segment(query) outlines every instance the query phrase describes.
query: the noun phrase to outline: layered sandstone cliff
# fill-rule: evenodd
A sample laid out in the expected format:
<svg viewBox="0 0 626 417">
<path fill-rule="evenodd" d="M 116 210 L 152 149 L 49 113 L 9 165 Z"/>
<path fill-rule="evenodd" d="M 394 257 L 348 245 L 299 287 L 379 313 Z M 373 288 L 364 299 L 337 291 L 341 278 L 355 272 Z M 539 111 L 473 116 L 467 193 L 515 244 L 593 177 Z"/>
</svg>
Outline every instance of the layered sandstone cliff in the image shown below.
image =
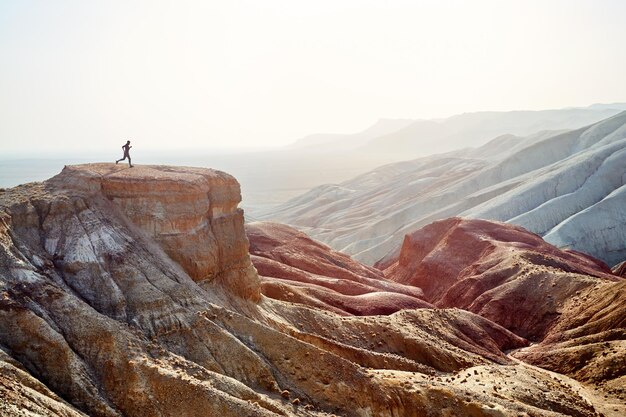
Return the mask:
<svg viewBox="0 0 626 417">
<path fill-rule="evenodd" d="M 248 298 L 258 299 L 259 291 L 254 272 L 251 267 L 243 225 L 243 211 L 237 207 L 241 199 L 239 184 L 232 176 L 219 171 L 196 168 L 183 168 L 163 166 L 137 166 L 130 168 L 109 164 L 91 164 L 87 166 L 70 166 L 65 168 L 62 173 L 47 182 L 49 188 L 62 189 L 89 199 L 103 197 L 113 204 L 112 210 L 119 209 L 131 223 L 157 242 L 170 258 L 179 264 L 195 282 L 216 281 L 228 286 L 231 291 Z M 111 254 L 121 254 L 114 248 L 107 248 Z M 46 243 L 48 249 L 56 252 L 57 248 L 52 248 L 53 243 Z M 47 241 L 52 242 L 59 237 L 51 236 Z"/>
<path fill-rule="evenodd" d="M 600 408 L 588 400 L 583 388 L 511 359 L 505 352 L 527 346 L 526 340 L 488 319 L 460 309 L 407 309 L 389 316 L 348 317 L 323 310 L 262 297 L 258 277 L 249 260 L 241 213 L 236 207 L 239 196 L 237 182 L 228 175 L 211 170 L 152 166 L 128 169 L 109 164 L 68 167 L 60 175 L 45 183 L 29 184 L 0 192 L 0 391 L 0 411 L 18 415 L 167 416 L 399 416 L 466 415 L 593 416 Z"/>
</svg>

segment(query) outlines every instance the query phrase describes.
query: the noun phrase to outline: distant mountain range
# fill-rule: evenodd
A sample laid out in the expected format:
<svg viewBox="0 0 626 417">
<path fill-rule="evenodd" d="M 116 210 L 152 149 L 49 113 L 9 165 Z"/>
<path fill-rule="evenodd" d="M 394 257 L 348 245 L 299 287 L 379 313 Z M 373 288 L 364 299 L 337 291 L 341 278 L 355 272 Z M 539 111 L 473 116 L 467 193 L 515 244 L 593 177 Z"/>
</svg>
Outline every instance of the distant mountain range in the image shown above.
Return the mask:
<svg viewBox="0 0 626 417">
<path fill-rule="evenodd" d="M 562 126 L 591 119 L 590 111 L 616 113 L 616 109 L 596 105 L 589 108 L 539 112 L 475 113 L 453 117 L 444 122 L 448 136 L 438 136 L 442 148 L 463 142 L 468 145 L 478 141 L 478 132 L 499 136 L 477 148 L 468 148 L 408 161 L 389 164 L 342 183 L 317 187 L 257 217 L 289 224 L 365 263 L 371 264 L 398 250 L 405 235 L 433 221 L 453 216 L 492 219 L 520 225 L 545 237 L 547 241 L 561 247 L 579 250 L 599 258 L 612 265 L 626 259 L 626 159 L 626 110 L 584 127 L 563 131 Z M 421 140 L 416 126 L 427 122 L 417 122 L 393 134 L 369 142 L 368 147 L 372 149 L 386 141 L 392 147 L 400 143 L 402 147 Z M 532 129 L 560 129 L 520 136 Z M 488 127 L 497 118 L 502 127 Z M 540 114 L 554 118 L 532 118 Z M 467 126 L 465 135 L 460 126 Z M 452 125 L 459 126 L 455 132 Z M 437 123 L 428 122 L 431 127 Z"/>
<path fill-rule="evenodd" d="M 420 120 L 402 119 L 382 119 L 362 132 L 348 135 L 330 134 L 317 134 L 304 137 L 287 148 L 295 150 L 299 149 L 318 152 L 350 150 L 357 153 L 377 155 L 396 160 L 423 156 L 455 150 L 460 148 L 480 146 L 490 139 L 505 134 L 511 134 L 519 136 L 527 136 L 541 131 L 550 130 L 574 129 L 588 125 L 612 116 L 626 109 L 626 104 L 622 103 L 596 104 L 588 107 L 533 111 L 510 111 L 506 112 L 484 111 L 459 114 L 443 119 Z"/>
<path fill-rule="evenodd" d="M 414 119 L 380 119 L 375 124 L 360 132 L 353 134 L 313 134 L 300 139 L 287 147 L 290 149 L 316 149 L 319 147 L 323 150 L 326 145 L 331 146 L 333 150 L 340 149 L 353 149 L 361 146 L 371 140 L 381 136 L 387 135 L 402 129 L 416 122 Z"/>
</svg>

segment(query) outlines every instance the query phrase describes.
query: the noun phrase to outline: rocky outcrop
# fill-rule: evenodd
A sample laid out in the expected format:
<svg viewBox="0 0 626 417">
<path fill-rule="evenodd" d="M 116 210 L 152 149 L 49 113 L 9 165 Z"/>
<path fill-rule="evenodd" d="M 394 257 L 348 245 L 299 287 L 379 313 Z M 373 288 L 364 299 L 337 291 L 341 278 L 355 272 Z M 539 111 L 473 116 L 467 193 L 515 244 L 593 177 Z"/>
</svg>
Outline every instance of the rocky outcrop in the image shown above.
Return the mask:
<svg viewBox="0 0 626 417">
<path fill-rule="evenodd" d="M 245 297 L 258 298 L 258 284 L 250 263 L 245 235 L 243 231 L 243 211 L 237 207 L 241 199 L 239 184 L 232 176 L 219 171 L 194 168 L 182 168 L 162 166 L 137 166 L 130 168 L 109 164 L 92 164 L 85 166 L 70 166 L 65 168 L 62 173 L 47 182 L 48 187 L 62 189 L 96 200 L 102 196 L 111 203 L 110 209 L 120 211 L 131 223 L 157 242 L 170 258 L 179 264 L 194 281 L 218 281 L 228 285 L 230 290 Z M 58 234 L 67 231 L 53 230 L 46 237 L 46 249 L 53 254 L 61 255 L 64 248 L 54 247 L 60 240 Z M 123 251 L 115 247 L 102 247 L 113 256 L 124 256 Z M 108 244 L 105 238 L 101 244 Z M 80 223 L 81 212 L 77 217 Z"/>
<path fill-rule="evenodd" d="M 0 415 L 21 417 L 32 416 L 86 417 L 86 415 L 77 410 L 28 373 L 19 362 L 13 359 L 0 350 Z"/>
<path fill-rule="evenodd" d="M 342 314 L 369 315 L 376 314 L 391 314 L 400 310 L 433 306 L 423 300 L 423 293 L 419 288 L 399 284 L 385 279 L 381 271 L 364 265 L 339 252 L 333 250 L 329 247 L 313 240 L 305 234 L 285 225 L 265 222 L 256 222 L 246 224 L 246 231 L 250 244 L 250 252 L 253 263 L 261 277 L 262 292 L 271 298 L 303 304 L 325 309 Z"/>
<path fill-rule="evenodd" d="M 350 416 L 504 415 L 593 416 L 598 407 L 585 399 L 585 389 L 554 380 L 551 375 L 508 358 L 504 351 L 525 347 L 528 341 L 486 318 L 458 309 L 409 309 L 387 316 L 355 317 L 272 299 L 260 295 L 259 278 L 239 245 L 246 242 L 241 216 L 230 202 L 236 187 L 228 175 L 209 170 L 165 167 L 125 168 L 101 164 L 70 167 L 51 181 L 0 191 L 0 367 L 0 410 L 31 415 L 152 416 L 326 416 L 330 414 Z M 188 217 L 176 200 L 168 198 L 171 192 L 190 205 Z M 200 259 L 196 265 L 183 255 L 192 253 Z M 355 272 L 356 264 L 344 269 Z"/>
<path fill-rule="evenodd" d="M 212 214 L 233 218 L 239 234 L 224 237 L 224 241 L 241 242 L 241 247 L 231 250 L 246 254 L 238 263 L 217 262 L 211 265 L 215 275 L 196 282 L 174 258 L 179 259 L 169 245 L 159 246 L 158 226 L 147 229 L 141 221 L 160 206 L 169 209 L 166 196 L 161 204 L 158 197 L 159 181 L 149 179 L 159 175 L 164 182 L 197 176 L 194 170 L 147 167 L 123 168 L 110 165 L 108 171 L 128 176 L 127 180 L 144 202 L 143 209 L 130 210 L 132 203 L 112 201 L 103 189 L 103 165 L 70 167 L 49 182 L 18 187 L 0 194 L 0 260 L 2 278 L 0 292 L 0 346 L 39 380 L 87 414 L 102 416 L 133 415 L 199 415 L 203 408 L 215 411 L 237 405 L 225 392 L 237 392 L 244 397 L 248 391 L 235 378 L 244 381 L 254 377 L 262 387 L 268 369 L 258 360 L 250 360 L 243 366 L 224 360 L 225 350 L 239 359 L 255 357 L 229 333 L 197 318 L 196 313 L 210 307 L 210 300 L 222 299 L 225 304 L 258 301 L 260 294 L 257 276 L 247 257 L 247 246 L 240 214 L 235 211 L 209 212 L 209 203 L 205 208 L 204 221 L 213 222 Z M 177 230 L 183 252 L 185 238 L 193 240 L 196 231 L 180 226 Z M 224 174 L 203 169 L 205 177 L 216 176 L 235 186 L 237 181 Z M 198 243 L 209 253 L 220 250 L 208 239 Z M 184 200 L 187 182 L 180 180 L 178 190 Z M 212 192 L 220 195 L 219 182 L 215 181 Z M 212 333 L 211 341 L 199 339 Z"/>
<path fill-rule="evenodd" d="M 541 340 L 558 318 L 566 301 L 581 291 L 603 282 L 611 282 L 619 280 L 604 263 L 577 252 L 562 251 L 543 241 L 540 237 L 517 226 L 482 220 L 452 218 L 433 223 L 407 236 L 399 253 L 394 257 L 379 265 L 384 270 L 386 277 L 400 283 L 413 285 L 423 289 L 426 300 L 440 307 L 457 307 L 472 311 L 502 325 L 517 334 L 535 340 Z"/>
</svg>

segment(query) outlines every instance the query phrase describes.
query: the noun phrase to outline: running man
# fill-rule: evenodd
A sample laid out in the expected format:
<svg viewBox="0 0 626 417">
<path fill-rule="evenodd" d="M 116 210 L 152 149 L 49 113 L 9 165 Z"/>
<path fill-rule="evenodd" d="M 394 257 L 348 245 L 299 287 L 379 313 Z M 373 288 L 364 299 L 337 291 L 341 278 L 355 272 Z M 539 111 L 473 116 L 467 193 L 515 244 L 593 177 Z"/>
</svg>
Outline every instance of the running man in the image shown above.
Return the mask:
<svg viewBox="0 0 626 417">
<path fill-rule="evenodd" d="M 129 154 L 129 151 L 132 146 L 130 146 L 130 140 L 128 140 L 125 145 L 122 146 L 123 152 L 123 158 L 116 161 L 116 165 L 117 164 L 121 161 L 125 160 L 128 157 L 129 167 L 133 167 L 133 165 L 131 163 L 131 158 Z"/>
</svg>

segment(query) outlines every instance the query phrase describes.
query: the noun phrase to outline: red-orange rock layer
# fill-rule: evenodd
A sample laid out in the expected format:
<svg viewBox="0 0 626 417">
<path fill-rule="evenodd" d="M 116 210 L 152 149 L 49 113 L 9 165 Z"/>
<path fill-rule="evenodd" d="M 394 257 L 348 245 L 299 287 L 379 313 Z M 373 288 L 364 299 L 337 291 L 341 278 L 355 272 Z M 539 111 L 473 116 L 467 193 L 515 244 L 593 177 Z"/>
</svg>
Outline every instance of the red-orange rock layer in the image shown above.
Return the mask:
<svg viewBox="0 0 626 417">
<path fill-rule="evenodd" d="M 175 261 L 196 281 L 212 281 L 221 282 L 239 290 L 240 296 L 258 298 L 259 287 L 251 267 L 247 249 L 248 244 L 243 229 L 243 211 L 237 207 L 241 199 L 239 184 L 235 178 L 223 172 L 201 168 L 136 165 L 132 168 L 122 165 L 100 163 L 65 167 L 61 173 L 49 181 L 50 185 L 90 193 L 100 193 L 113 203 L 136 226 L 159 243 L 168 255 Z"/>
<path fill-rule="evenodd" d="M 545 242 L 538 236 L 514 225 L 482 220 L 453 218 L 433 223 L 407 236 L 399 253 L 384 265 L 387 278 L 403 284 L 413 285 L 422 289 L 426 300 L 440 307 L 459 307 L 475 312 L 496 322 L 524 337 L 540 340 L 558 317 L 566 301 L 578 292 L 599 282 L 619 280 L 604 263 L 581 253 L 561 250 Z"/>
<path fill-rule="evenodd" d="M 272 298 L 305 304 L 345 314 L 364 315 L 389 314 L 407 308 L 433 307 L 422 299 L 423 294 L 420 289 L 386 280 L 380 271 L 362 264 L 345 255 L 311 239 L 307 235 L 288 226 L 274 223 L 264 222 L 246 224 L 246 231 L 250 244 L 251 259 L 262 279 L 262 292 Z"/>
</svg>

